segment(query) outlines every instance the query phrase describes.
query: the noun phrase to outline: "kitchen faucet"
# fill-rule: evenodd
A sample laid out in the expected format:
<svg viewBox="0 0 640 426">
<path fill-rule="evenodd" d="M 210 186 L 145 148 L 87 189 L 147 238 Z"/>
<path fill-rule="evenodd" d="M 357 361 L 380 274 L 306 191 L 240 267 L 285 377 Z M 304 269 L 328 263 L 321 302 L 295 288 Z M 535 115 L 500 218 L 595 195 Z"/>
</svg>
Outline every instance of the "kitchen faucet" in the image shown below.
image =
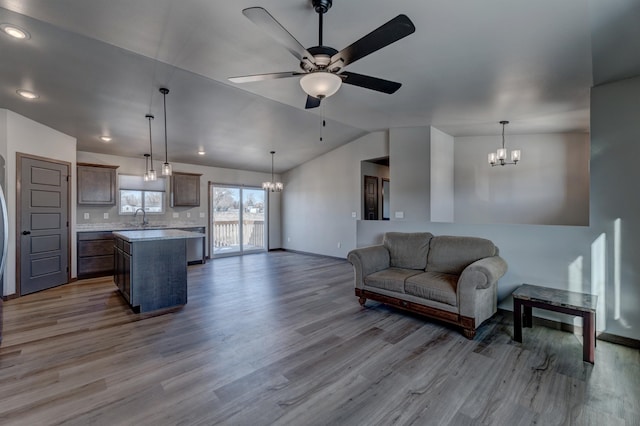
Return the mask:
<svg viewBox="0 0 640 426">
<path fill-rule="evenodd" d="M 134 216 L 134 221 L 139 211 L 142 211 L 143 217 L 141 226 L 143 226 L 143 227 L 148 224 L 148 222 L 146 218 L 146 213 L 144 209 L 140 208 L 139 208 L 135 211 Z"/>
</svg>

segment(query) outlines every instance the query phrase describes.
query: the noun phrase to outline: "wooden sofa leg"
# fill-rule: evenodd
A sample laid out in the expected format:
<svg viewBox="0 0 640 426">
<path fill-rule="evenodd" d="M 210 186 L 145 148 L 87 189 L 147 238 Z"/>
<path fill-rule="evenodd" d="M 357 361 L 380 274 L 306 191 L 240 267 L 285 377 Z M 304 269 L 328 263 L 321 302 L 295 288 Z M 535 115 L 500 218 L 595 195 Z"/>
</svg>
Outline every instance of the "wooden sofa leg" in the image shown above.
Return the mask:
<svg viewBox="0 0 640 426">
<path fill-rule="evenodd" d="M 464 336 L 469 339 L 472 340 L 473 340 L 476 334 L 476 330 L 474 329 L 472 329 L 464 328 L 463 331 Z"/>
<path fill-rule="evenodd" d="M 363 306 L 365 305 L 367 299 L 366 298 L 361 296 L 358 300 L 360 305 Z"/>
</svg>

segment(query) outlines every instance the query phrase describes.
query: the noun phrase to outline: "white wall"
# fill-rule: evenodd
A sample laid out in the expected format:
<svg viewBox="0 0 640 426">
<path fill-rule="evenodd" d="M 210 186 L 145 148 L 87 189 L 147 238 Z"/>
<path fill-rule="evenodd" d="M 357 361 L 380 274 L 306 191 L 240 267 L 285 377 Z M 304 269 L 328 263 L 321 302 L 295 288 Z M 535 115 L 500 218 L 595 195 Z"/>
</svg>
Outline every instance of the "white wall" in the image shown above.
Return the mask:
<svg viewBox="0 0 640 426">
<path fill-rule="evenodd" d="M 500 136 L 455 137 L 455 223 L 507 223 L 585 226 L 589 224 L 589 134 L 559 134 L 513 135 L 506 134 L 506 149 L 522 149 L 522 159 L 518 164 L 492 167 L 487 163 L 487 154 L 497 149 L 501 143 Z"/>
<path fill-rule="evenodd" d="M 345 258 L 349 250 L 356 246 L 356 218 L 352 218 L 352 212 L 356 213 L 357 218 L 361 218 L 362 211 L 361 192 L 361 175 L 360 164 L 362 160 L 389 156 L 387 132 L 374 132 L 327 153 L 291 170 L 283 175 L 285 186 L 282 202 L 282 246 L 287 249 L 341 257 Z"/>
<path fill-rule="evenodd" d="M 210 167 L 179 163 L 172 163 L 173 170 L 191 173 L 201 173 L 200 186 L 200 207 L 179 207 L 171 208 L 169 204 L 169 192 L 167 192 L 165 201 L 166 213 L 162 215 L 155 215 L 149 216 L 150 222 L 160 221 L 169 222 L 182 226 L 208 226 L 207 220 L 208 208 L 208 182 L 261 187 L 262 182 L 271 179 L 271 174 L 230 169 Z M 142 175 L 145 165 L 143 157 L 137 158 L 125 157 L 78 151 L 76 161 L 97 164 L 118 165 L 117 173 Z M 77 224 L 131 222 L 131 216 L 119 216 L 117 206 L 77 206 Z M 281 200 L 281 193 L 269 193 L 268 209 L 269 233 L 269 249 L 281 248 L 281 226 L 280 222 L 281 214 L 280 208 Z M 85 221 L 84 216 L 85 211 L 90 214 L 90 218 Z M 109 219 L 103 219 L 104 213 L 108 213 Z M 160 170 L 160 162 L 157 163 L 156 170 Z M 204 213 L 205 218 L 200 218 L 200 213 Z M 174 213 L 178 214 L 179 218 L 174 218 Z M 276 175 L 276 179 L 280 179 L 280 176 Z M 207 254 L 209 245 L 207 241 Z"/>
<path fill-rule="evenodd" d="M 76 148 L 76 139 L 8 110 L 0 110 L 1 115 L 7 118 L 0 120 L 0 126 L 4 125 L 4 128 L 0 127 L 0 132 L 6 135 L 4 140 L 0 138 L 0 143 L 4 143 L 5 157 L 7 164 L 6 194 L 9 219 L 9 247 L 5 277 L 3 295 L 15 294 L 16 286 L 16 166 L 16 152 L 70 163 L 71 181 L 70 201 L 71 209 L 69 218 L 71 226 L 71 237 L 70 241 L 72 270 L 76 270 L 76 240 L 74 228 L 75 220 L 76 187 L 75 180 Z"/>
<path fill-rule="evenodd" d="M 636 338 L 640 337 L 640 265 L 637 258 L 640 251 L 640 196 L 637 191 L 640 180 L 640 168 L 637 160 L 640 156 L 640 76 L 594 87 L 591 93 L 591 144 L 592 148 L 591 165 L 591 220 L 593 236 L 605 236 L 604 252 L 605 258 L 602 263 L 602 275 L 605 281 L 608 328 L 612 333 Z"/>
<path fill-rule="evenodd" d="M 413 127 L 409 128 L 394 128 L 389 130 L 390 183 L 391 195 L 390 205 L 391 211 L 390 221 L 403 220 L 415 221 L 414 220 L 430 219 L 430 184 L 431 174 L 430 163 L 431 159 L 430 134 L 427 127 Z"/>
<path fill-rule="evenodd" d="M 454 217 L 454 139 L 453 137 L 433 127 L 430 127 L 431 160 L 430 175 L 431 220 L 435 222 L 454 222 Z"/>
</svg>

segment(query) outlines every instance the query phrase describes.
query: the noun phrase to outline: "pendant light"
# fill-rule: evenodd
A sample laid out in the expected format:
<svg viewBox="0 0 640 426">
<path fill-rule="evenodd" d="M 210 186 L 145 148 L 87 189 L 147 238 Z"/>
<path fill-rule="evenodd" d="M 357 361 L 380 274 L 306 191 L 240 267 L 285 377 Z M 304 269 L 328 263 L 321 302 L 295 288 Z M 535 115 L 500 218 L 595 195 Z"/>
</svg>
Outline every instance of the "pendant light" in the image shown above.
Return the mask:
<svg viewBox="0 0 640 426">
<path fill-rule="evenodd" d="M 271 174 L 271 181 L 262 183 L 262 188 L 271 192 L 281 192 L 283 189 L 283 183 L 279 182 L 276 182 L 274 178 L 274 157 L 275 151 L 270 151 L 271 157 L 272 155 Z"/>
<path fill-rule="evenodd" d="M 168 153 L 167 142 L 167 125 L 166 102 L 166 96 L 169 92 L 169 89 L 165 88 L 160 88 L 159 91 L 163 94 L 164 112 L 164 119 L 165 141 L 165 161 L 162 167 L 162 172 L 161 172 L 163 176 L 172 176 L 172 165 L 168 162 L 168 158 L 167 151 Z"/>
<path fill-rule="evenodd" d="M 505 138 L 504 133 L 505 129 L 505 125 L 509 123 L 509 121 L 501 121 L 499 122 L 502 126 L 502 147 L 498 149 L 494 152 L 488 154 L 488 160 L 489 164 L 493 167 L 498 165 L 502 166 L 509 165 L 516 165 L 521 158 L 521 150 L 515 150 L 511 151 L 511 162 L 506 162 L 507 155 L 507 151 L 505 147 Z"/>
<path fill-rule="evenodd" d="M 146 153 L 144 154 L 145 160 L 145 172 L 143 176 L 144 182 L 149 181 L 148 164 L 148 162 L 150 154 Z"/>
<path fill-rule="evenodd" d="M 148 120 L 149 124 L 149 135 L 150 155 L 149 153 L 150 159 L 150 168 L 147 173 L 148 181 L 155 181 L 157 180 L 157 176 L 156 172 L 153 168 L 152 142 L 151 125 L 151 120 L 154 119 L 154 115 L 148 114 L 145 116 Z"/>
</svg>

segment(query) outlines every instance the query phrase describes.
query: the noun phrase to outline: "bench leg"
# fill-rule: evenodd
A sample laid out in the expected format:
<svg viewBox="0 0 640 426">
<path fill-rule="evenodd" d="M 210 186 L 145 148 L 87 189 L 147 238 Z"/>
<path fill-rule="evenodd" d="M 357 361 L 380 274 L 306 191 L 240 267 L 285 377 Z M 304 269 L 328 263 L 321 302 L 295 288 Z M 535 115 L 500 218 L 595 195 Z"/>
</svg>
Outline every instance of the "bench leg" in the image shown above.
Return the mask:
<svg viewBox="0 0 640 426">
<path fill-rule="evenodd" d="M 532 307 L 530 306 L 524 305 L 523 308 L 523 322 L 522 326 L 525 328 L 532 328 Z"/>
<path fill-rule="evenodd" d="M 361 296 L 358 300 L 360 305 L 363 306 L 365 305 L 367 299 L 366 298 Z"/>
<path fill-rule="evenodd" d="M 514 340 L 518 342 L 522 342 L 522 302 L 519 300 L 514 298 L 513 302 L 514 302 L 513 318 L 514 320 Z"/>
<path fill-rule="evenodd" d="M 582 314 L 583 320 L 583 360 L 592 364 L 594 364 L 595 356 L 595 313 L 586 312 Z"/>
</svg>

